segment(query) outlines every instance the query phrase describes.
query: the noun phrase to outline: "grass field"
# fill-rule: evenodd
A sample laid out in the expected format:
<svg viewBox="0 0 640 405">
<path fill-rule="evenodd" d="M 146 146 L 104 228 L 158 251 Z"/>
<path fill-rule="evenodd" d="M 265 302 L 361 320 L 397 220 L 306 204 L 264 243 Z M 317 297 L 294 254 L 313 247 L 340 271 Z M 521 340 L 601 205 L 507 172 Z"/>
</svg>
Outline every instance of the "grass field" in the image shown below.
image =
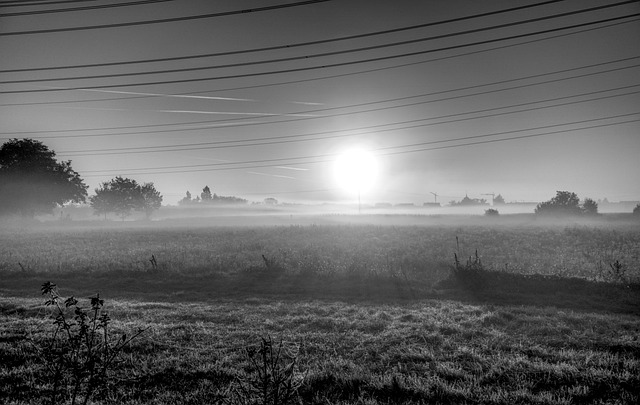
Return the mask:
<svg viewBox="0 0 640 405">
<path fill-rule="evenodd" d="M 633 404 L 640 400 L 640 224 L 629 220 L 604 220 L 583 224 L 542 224 L 526 218 L 517 220 L 381 218 L 375 222 L 355 218 L 323 219 L 275 226 L 254 221 L 241 227 L 156 223 L 59 226 L 55 224 L 2 228 L 0 238 L 0 402 L 11 404 L 50 403 L 53 382 L 50 363 L 42 350 L 54 330 L 51 307 L 44 308 L 39 286 L 48 280 L 57 283 L 62 297 L 76 296 L 88 307 L 86 298 L 99 292 L 109 313 L 113 334 L 144 332 L 124 347 L 110 378 L 110 389 L 96 394 L 97 403 L 262 403 L 258 391 L 249 389 L 264 381 L 254 359 L 263 337 L 283 345 L 280 363 L 294 387 L 290 403 L 398 403 L 577 404 L 606 403 Z"/>
</svg>

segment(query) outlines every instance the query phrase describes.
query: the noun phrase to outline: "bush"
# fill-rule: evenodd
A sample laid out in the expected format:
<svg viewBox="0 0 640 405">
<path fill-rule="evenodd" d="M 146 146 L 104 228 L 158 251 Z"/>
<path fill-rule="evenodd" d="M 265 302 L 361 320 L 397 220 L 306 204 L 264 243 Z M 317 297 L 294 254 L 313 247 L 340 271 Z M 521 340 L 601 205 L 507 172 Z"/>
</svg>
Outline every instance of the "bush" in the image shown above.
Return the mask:
<svg viewBox="0 0 640 405">
<path fill-rule="evenodd" d="M 53 317 L 54 330 L 41 349 L 41 357 L 50 373 L 52 385 L 50 403 L 55 404 L 59 401 L 63 403 L 89 403 L 98 392 L 106 393 L 114 386 L 110 381 L 123 348 L 142 333 L 142 330 L 129 337 L 125 334 L 113 339 L 109 327 L 111 320 L 107 312 L 103 311 L 104 301 L 98 294 L 90 299 L 90 309 L 84 309 L 72 295 L 63 302 L 55 283 L 47 282 L 41 286 L 42 295 L 48 296 L 45 306 L 54 306 Z"/>
<path fill-rule="evenodd" d="M 557 191 L 557 195 L 550 200 L 537 205 L 535 212 L 538 215 L 574 216 L 581 215 L 598 215 L 598 204 L 593 200 L 589 198 L 585 199 L 582 206 L 576 193 L 565 191 Z"/>
<path fill-rule="evenodd" d="M 490 208 L 490 209 L 485 210 L 485 216 L 497 216 L 499 215 L 499 211 L 495 209 Z"/>
<path fill-rule="evenodd" d="M 636 205 L 636 206 L 633 210 L 633 214 L 636 216 L 640 217 L 640 203 Z"/>
</svg>

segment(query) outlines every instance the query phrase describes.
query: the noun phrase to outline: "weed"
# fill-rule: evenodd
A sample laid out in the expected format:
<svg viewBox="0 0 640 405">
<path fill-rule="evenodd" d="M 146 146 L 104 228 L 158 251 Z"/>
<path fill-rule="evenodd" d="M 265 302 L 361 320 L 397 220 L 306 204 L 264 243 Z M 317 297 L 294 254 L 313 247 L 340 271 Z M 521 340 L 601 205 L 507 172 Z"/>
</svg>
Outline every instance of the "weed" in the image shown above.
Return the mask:
<svg viewBox="0 0 640 405">
<path fill-rule="evenodd" d="M 157 259 L 156 261 L 155 255 L 152 254 L 151 259 L 149 260 L 151 264 L 153 270 L 156 271 L 158 270 L 158 266 Z"/>
<path fill-rule="evenodd" d="M 50 399 L 51 405 L 69 400 L 72 405 L 77 403 L 88 404 L 99 390 L 106 394 L 110 389 L 110 377 L 114 372 L 123 348 L 142 333 L 142 330 L 129 337 L 125 334 L 114 340 L 111 336 L 109 326 L 112 321 L 107 312 L 103 311 L 104 301 L 98 294 L 90 299 L 90 309 L 83 308 L 77 299 L 72 296 L 63 301 L 54 283 L 46 282 L 41 287 L 42 295 L 49 297 L 44 305 L 55 307 L 52 315 L 55 328 L 51 335 L 43 344 L 40 355 L 51 375 L 52 386 Z"/>
<path fill-rule="evenodd" d="M 470 256 L 467 260 L 465 265 L 462 264 L 458 256 L 459 250 L 459 240 L 456 235 L 456 240 L 457 252 L 454 252 L 454 266 L 452 270 L 453 278 L 462 286 L 467 289 L 475 290 L 479 290 L 483 288 L 486 282 L 486 275 L 487 271 L 484 267 L 478 253 L 477 248 L 475 251 L 475 256 Z"/>
<path fill-rule="evenodd" d="M 626 274 L 626 266 L 618 261 L 620 260 L 615 260 L 615 262 L 609 264 L 610 269 L 608 274 L 610 279 L 615 282 L 620 283 L 627 283 Z"/>
<path fill-rule="evenodd" d="M 237 380 L 236 388 L 231 396 L 231 404 L 248 404 L 277 405 L 295 403 L 299 402 L 298 391 L 304 379 L 296 373 L 297 355 L 285 349 L 282 341 L 275 344 L 270 336 L 262 337 L 259 347 L 245 347 L 245 354 L 250 366 L 250 373 Z"/>
<path fill-rule="evenodd" d="M 284 268 L 278 259 L 266 257 L 263 253 L 262 258 L 264 262 L 266 269 L 266 274 L 273 276 L 275 276 L 279 275 L 284 272 Z"/>
</svg>

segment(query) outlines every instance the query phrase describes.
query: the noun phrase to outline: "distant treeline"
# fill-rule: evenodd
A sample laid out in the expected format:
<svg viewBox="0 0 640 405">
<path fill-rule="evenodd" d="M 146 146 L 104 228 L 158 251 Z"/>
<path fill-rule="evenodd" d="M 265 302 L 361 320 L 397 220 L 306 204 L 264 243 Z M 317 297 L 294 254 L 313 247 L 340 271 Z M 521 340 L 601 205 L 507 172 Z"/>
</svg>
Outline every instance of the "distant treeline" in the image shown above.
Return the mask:
<svg viewBox="0 0 640 405">
<path fill-rule="evenodd" d="M 179 205 L 202 204 L 245 204 L 249 202 L 245 199 L 233 196 L 220 196 L 215 193 L 212 193 L 209 187 L 205 186 L 202 191 L 202 193 L 194 198 L 192 198 L 192 194 L 188 191 L 186 192 L 186 196 L 178 202 Z"/>
</svg>

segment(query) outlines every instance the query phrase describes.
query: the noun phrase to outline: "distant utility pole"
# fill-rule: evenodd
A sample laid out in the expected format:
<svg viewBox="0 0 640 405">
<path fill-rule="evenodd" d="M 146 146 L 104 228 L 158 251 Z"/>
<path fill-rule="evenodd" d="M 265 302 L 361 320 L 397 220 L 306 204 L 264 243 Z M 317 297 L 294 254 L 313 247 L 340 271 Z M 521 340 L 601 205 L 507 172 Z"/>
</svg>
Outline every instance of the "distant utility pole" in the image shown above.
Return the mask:
<svg viewBox="0 0 640 405">
<path fill-rule="evenodd" d="M 492 204 L 491 204 L 493 207 L 495 198 L 495 193 L 486 193 L 484 194 L 480 194 L 483 195 L 488 195 L 492 196 Z"/>
<path fill-rule="evenodd" d="M 433 192 L 429 192 L 434 195 L 434 203 L 437 203 L 437 198 L 438 194 Z"/>
</svg>

